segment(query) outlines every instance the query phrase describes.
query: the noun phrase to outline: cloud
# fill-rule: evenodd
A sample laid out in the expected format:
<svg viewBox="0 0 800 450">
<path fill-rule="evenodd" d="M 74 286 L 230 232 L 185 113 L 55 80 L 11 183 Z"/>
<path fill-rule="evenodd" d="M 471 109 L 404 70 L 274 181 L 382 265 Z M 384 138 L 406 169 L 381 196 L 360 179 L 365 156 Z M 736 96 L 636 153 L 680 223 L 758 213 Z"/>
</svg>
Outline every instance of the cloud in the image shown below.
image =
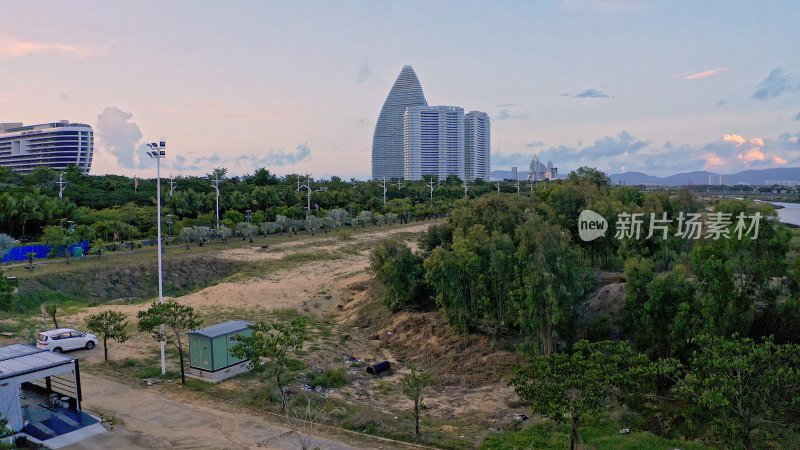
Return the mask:
<svg viewBox="0 0 800 450">
<path fill-rule="evenodd" d="M 522 104 L 509 103 L 507 104 L 502 104 L 496 105 L 497 108 L 501 108 L 518 106 L 522 106 Z"/>
<path fill-rule="evenodd" d="M 702 79 L 710 77 L 720 73 L 728 69 L 722 66 L 721 68 L 717 68 L 695 73 L 689 72 L 682 73 L 673 75 L 672 78 L 680 78 L 692 80 L 698 79 Z"/>
<path fill-rule="evenodd" d="M 771 71 L 766 78 L 759 83 L 756 90 L 752 95 L 753 98 L 763 100 L 772 99 L 784 93 L 800 90 L 800 80 L 793 75 L 788 73 L 784 74 L 780 68 L 776 68 Z"/>
<path fill-rule="evenodd" d="M 365 58 L 359 67 L 356 77 L 356 82 L 360 84 L 370 80 L 377 80 L 378 78 L 377 74 L 373 73 L 373 72 L 369 58 Z"/>
<path fill-rule="evenodd" d="M 515 166 L 520 167 L 528 167 L 529 164 L 533 155 L 528 153 L 517 153 L 503 154 L 501 149 L 496 152 L 491 154 L 491 164 L 493 168 L 498 167 L 502 168 Z"/>
<path fill-rule="evenodd" d="M 545 144 L 541 141 L 534 141 L 525 145 L 526 148 L 530 148 L 543 147 L 544 145 Z"/>
<path fill-rule="evenodd" d="M 566 161 L 593 160 L 606 157 L 629 156 L 637 153 L 648 145 L 647 141 L 638 140 L 623 130 L 615 136 L 608 136 L 596 141 L 591 145 L 584 147 L 580 144 L 576 147 L 562 146 L 556 147 L 552 147 L 540 154 L 540 160 Z"/>
<path fill-rule="evenodd" d="M 583 91 L 579 93 L 574 95 L 566 93 L 560 95 L 565 96 L 576 98 L 610 98 L 610 96 L 603 92 L 592 88 Z"/>
<path fill-rule="evenodd" d="M 717 106 L 721 106 L 720 107 L 725 105 L 726 103 L 726 101 L 724 100 L 719 100 L 716 104 Z"/>
<path fill-rule="evenodd" d="M 494 120 L 500 120 L 519 119 L 528 118 L 529 116 L 525 114 L 515 114 L 509 113 L 508 109 L 503 109 L 499 110 L 498 114 L 493 117 Z"/>
<path fill-rule="evenodd" d="M 36 53 L 45 52 L 54 52 L 58 54 L 76 57 L 83 58 L 99 53 L 103 53 L 107 51 L 110 45 L 100 49 L 91 48 L 86 46 L 47 42 L 40 42 L 10 39 L 0 39 L 0 58 L 16 58 Z"/>
<path fill-rule="evenodd" d="M 800 121 L 800 112 L 798 112 L 798 113 L 794 118 L 793 120 L 798 121 Z"/>
<path fill-rule="evenodd" d="M 270 151 L 265 154 L 259 154 L 241 155 L 235 159 L 239 165 L 250 164 L 254 167 L 261 167 L 289 165 L 306 160 L 310 157 L 311 150 L 307 143 L 302 143 L 297 146 L 294 152 L 288 152 L 280 150 L 274 150 Z"/>
<path fill-rule="evenodd" d="M 741 136 L 734 134 L 725 134 L 723 137 L 723 142 L 731 142 L 738 146 L 741 146 L 746 140 Z"/>
<path fill-rule="evenodd" d="M 101 114 L 98 115 L 96 128 L 97 132 L 99 147 L 112 154 L 117 160 L 118 165 L 125 168 L 132 168 L 136 167 L 139 160 L 139 152 L 137 152 L 137 145 L 142 138 L 142 134 L 138 125 L 130 120 L 134 117 L 131 113 L 125 112 L 115 107 L 106 107 Z"/>
</svg>

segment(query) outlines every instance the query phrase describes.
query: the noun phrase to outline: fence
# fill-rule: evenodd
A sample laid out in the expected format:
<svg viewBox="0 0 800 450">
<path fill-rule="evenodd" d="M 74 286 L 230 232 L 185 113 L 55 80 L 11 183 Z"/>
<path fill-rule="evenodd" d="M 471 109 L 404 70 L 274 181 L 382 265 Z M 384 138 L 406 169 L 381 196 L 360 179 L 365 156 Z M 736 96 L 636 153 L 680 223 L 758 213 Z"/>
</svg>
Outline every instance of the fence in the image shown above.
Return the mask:
<svg viewBox="0 0 800 450">
<path fill-rule="evenodd" d="M 44 259 L 50 256 L 51 247 L 44 244 L 32 244 L 15 247 L 2 256 L 2 262 L 5 263 L 28 261 L 28 253 L 34 253 L 34 259 Z M 76 248 L 80 248 L 84 254 L 85 254 L 89 247 L 89 241 L 84 241 L 77 244 L 70 246 L 70 251 L 74 256 Z M 54 256 L 66 256 L 66 246 L 57 246 L 58 251 Z"/>
</svg>

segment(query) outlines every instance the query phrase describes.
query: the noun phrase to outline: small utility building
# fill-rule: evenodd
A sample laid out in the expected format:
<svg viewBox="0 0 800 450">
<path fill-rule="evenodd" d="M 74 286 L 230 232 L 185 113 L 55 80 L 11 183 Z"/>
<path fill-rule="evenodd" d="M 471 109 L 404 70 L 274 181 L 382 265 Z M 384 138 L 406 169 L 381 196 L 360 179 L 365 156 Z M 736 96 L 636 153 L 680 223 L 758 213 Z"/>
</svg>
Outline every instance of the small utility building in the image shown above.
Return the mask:
<svg viewBox="0 0 800 450">
<path fill-rule="evenodd" d="M 105 430 L 95 418 L 81 411 L 81 386 L 78 360 L 61 354 L 22 344 L 14 344 L 0 347 L 0 412 L 8 422 L 8 429 L 25 434 L 34 442 L 49 448 L 56 448 L 76 442 L 81 439 Z"/>
<path fill-rule="evenodd" d="M 186 375 L 212 382 L 217 382 L 246 371 L 250 360 L 234 357 L 230 352 L 230 348 L 237 344 L 237 336 L 243 335 L 248 336 L 252 335 L 251 322 L 240 320 L 221 323 L 187 333 L 189 338 L 190 367 Z"/>
</svg>

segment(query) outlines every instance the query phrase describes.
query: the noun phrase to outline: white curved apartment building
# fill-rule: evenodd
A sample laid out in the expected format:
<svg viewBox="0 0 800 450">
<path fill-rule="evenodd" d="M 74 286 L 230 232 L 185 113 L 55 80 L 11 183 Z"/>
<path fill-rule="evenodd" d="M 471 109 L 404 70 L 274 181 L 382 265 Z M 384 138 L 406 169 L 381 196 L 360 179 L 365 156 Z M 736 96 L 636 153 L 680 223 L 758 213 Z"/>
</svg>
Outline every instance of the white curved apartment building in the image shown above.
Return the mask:
<svg viewBox="0 0 800 450">
<path fill-rule="evenodd" d="M 18 172 L 26 173 L 31 172 L 38 167 L 49 167 L 55 170 L 64 170 L 70 165 L 80 166 L 87 174 L 91 167 L 93 152 L 93 130 L 90 125 L 60 121 L 59 122 L 25 126 L 21 123 L 0 123 L 0 166 L 9 167 Z"/>
<path fill-rule="evenodd" d="M 427 106 L 427 102 L 416 74 L 410 65 L 405 65 L 400 73 L 384 103 L 375 127 L 372 149 L 372 179 L 399 179 L 404 178 L 404 117 L 406 108 L 416 106 Z"/>
</svg>

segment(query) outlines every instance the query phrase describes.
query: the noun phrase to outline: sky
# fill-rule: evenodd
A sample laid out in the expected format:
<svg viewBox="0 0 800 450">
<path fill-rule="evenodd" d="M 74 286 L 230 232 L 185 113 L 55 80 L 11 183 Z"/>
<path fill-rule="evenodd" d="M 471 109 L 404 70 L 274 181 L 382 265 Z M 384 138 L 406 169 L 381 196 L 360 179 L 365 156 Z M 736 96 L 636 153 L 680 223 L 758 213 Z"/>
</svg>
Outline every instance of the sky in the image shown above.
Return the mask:
<svg viewBox="0 0 800 450">
<path fill-rule="evenodd" d="M 275 174 L 310 173 L 315 177 L 369 178 L 372 136 L 379 111 L 403 65 L 413 65 L 430 105 L 453 105 L 489 113 L 492 121 L 492 170 L 526 169 L 533 154 L 550 161 L 563 173 L 587 165 L 612 173 L 639 171 L 661 176 L 692 170 L 732 173 L 747 169 L 800 166 L 800 2 L 588 0 L 495 2 L 477 1 L 145 1 L 83 1 L 57 2 L 1 0 L 0 58 L 0 122 L 46 123 L 61 120 L 90 124 L 96 132 L 92 173 L 154 177 L 156 164 L 145 155 L 145 143 L 164 139 L 168 157 L 162 161 L 162 174 L 204 175 L 221 166 L 233 175 L 243 175 L 263 166 Z"/>
</svg>

